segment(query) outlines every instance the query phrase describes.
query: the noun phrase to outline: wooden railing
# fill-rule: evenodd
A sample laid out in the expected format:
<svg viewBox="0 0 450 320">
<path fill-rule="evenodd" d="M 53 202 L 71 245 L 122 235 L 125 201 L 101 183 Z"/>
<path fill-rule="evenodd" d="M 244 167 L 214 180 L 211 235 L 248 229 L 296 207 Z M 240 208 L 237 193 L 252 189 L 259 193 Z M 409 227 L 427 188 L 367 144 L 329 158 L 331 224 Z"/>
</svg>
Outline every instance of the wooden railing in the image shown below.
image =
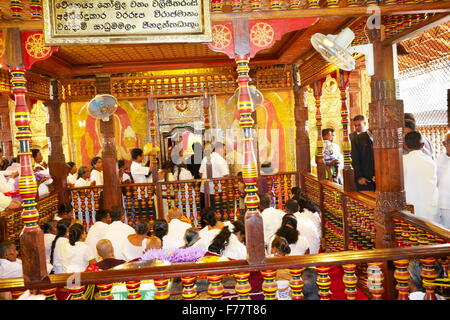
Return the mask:
<svg viewBox="0 0 450 320">
<path fill-rule="evenodd" d="M 245 213 L 240 208 L 239 178 L 235 177 L 189 180 L 140 184 L 125 184 L 121 185 L 123 196 L 123 205 L 125 209 L 128 224 L 133 225 L 143 217 L 153 220 L 166 217 L 169 208 L 178 207 L 185 216 L 190 219 L 192 224 L 196 226 L 200 226 L 200 210 L 202 200 L 205 206 L 211 206 L 210 188 L 204 186 L 210 185 L 214 192 L 212 197 L 215 203 L 216 216 L 220 220 L 234 220 Z M 76 217 L 88 228 L 95 222 L 95 214 L 100 206 L 100 200 L 103 186 L 93 187 L 70 188 Z M 268 188 L 275 195 L 277 208 L 282 209 L 284 204 L 291 196 L 291 188 L 295 186 L 295 172 L 282 172 L 273 175 L 261 176 L 261 180 L 265 181 Z"/>
<path fill-rule="evenodd" d="M 239 300 L 249 298 L 249 294 L 252 289 L 249 281 L 253 271 L 252 278 L 256 272 L 260 271 L 264 279 L 261 286 L 253 289 L 260 290 L 268 300 L 273 298 L 276 286 L 275 278 L 276 270 L 283 269 L 289 269 L 291 277 L 290 282 L 293 300 L 303 300 L 302 288 L 303 284 L 301 277 L 304 268 L 316 266 L 317 275 L 318 294 L 322 300 L 329 300 L 332 294 L 330 290 L 331 282 L 329 271 L 331 266 L 342 266 L 344 273 L 342 281 L 345 286 L 347 299 L 351 300 L 355 299 L 357 279 L 355 271 L 359 265 L 366 264 L 370 269 L 368 285 L 371 298 L 377 300 L 389 298 L 388 293 L 383 288 L 383 272 L 380 266 L 384 261 L 393 262 L 396 267 L 395 277 L 397 285 L 398 294 L 390 298 L 405 300 L 408 294 L 408 259 L 420 259 L 423 270 L 421 274 L 427 293 L 425 299 L 434 299 L 436 273 L 435 264 L 438 260 L 447 271 L 447 258 L 450 254 L 450 244 L 441 244 L 407 248 L 393 248 L 356 251 L 349 251 L 298 256 L 267 258 L 265 263 L 249 265 L 246 260 L 237 260 L 224 262 L 175 264 L 168 266 L 146 267 L 139 268 L 139 272 L 132 268 L 125 268 L 121 270 L 116 270 L 85 272 L 78 274 L 76 286 L 68 287 L 73 299 L 84 298 L 83 294 L 86 285 L 95 284 L 101 293 L 96 299 L 113 299 L 111 292 L 113 283 L 125 282 L 129 300 L 140 296 L 140 281 L 152 279 L 156 290 L 153 298 L 160 300 L 170 298 L 169 281 L 174 278 L 181 278 L 183 289 L 180 295 L 185 299 L 191 299 L 198 295 L 194 285 L 197 279 L 207 279 L 209 283 L 208 292 L 211 299 L 219 299 L 223 298 L 223 288 L 222 279 L 227 276 L 236 279 L 235 290 Z M 50 299 L 54 299 L 55 288 L 62 288 L 67 286 L 69 280 L 74 278 L 74 274 L 51 275 L 43 281 L 36 283 L 25 284 L 23 278 L 6 279 L 0 280 L 0 292 L 7 291 L 21 291 L 27 289 L 38 289 Z M 450 237 L 450 231 L 445 235 Z"/>
<path fill-rule="evenodd" d="M 7 240 L 13 241 L 17 242 L 20 234 L 24 226 L 21 215 L 23 208 L 18 208 L 13 210 L 6 210 L 0 213 L 0 241 Z M 37 209 L 39 212 L 39 225 L 40 225 L 53 219 L 54 215 L 58 213 L 58 195 L 55 193 L 47 196 L 37 201 Z"/>
</svg>

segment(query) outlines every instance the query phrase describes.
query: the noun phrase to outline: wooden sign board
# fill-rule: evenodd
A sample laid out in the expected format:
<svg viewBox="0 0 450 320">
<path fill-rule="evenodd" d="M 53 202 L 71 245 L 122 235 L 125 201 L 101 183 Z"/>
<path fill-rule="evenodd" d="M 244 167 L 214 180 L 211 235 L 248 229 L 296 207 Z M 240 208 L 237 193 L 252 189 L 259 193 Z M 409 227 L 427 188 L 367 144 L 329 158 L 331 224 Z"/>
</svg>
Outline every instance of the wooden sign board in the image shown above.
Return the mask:
<svg viewBox="0 0 450 320">
<path fill-rule="evenodd" d="M 210 0 L 62 0 L 43 0 L 45 41 L 45 45 L 92 44 L 159 43 L 182 42 L 211 42 L 211 37 Z"/>
</svg>

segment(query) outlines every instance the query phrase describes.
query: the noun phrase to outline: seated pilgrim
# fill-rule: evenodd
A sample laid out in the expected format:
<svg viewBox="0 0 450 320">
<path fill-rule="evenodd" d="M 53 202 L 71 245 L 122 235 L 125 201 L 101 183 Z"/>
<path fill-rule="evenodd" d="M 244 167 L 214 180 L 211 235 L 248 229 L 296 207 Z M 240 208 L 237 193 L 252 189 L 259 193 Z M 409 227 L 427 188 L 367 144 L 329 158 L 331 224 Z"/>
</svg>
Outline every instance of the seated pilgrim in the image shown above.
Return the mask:
<svg viewBox="0 0 450 320">
<path fill-rule="evenodd" d="M 276 296 L 278 300 L 290 300 L 290 296 L 291 290 L 289 285 L 289 281 L 291 277 L 289 269 L 276 269 L 276 275 L 277 289 Z M 280 257 L 287 256 L 291 253 L 291 249 L 287 240 L 283 237 L 275 236 L 272 241 L 270 246 L 271 250 L 269 257 Z"/>
<path fill-rule="evenodd" d="M 23 277 L 22 265 L 22 261 L 16 257 L 18 257 L 18 253 L 16 247 L 14 243 L 10 241 L 5 241 L 0 243 L 0 279 L 12 278 Z"/>
<path fill-rule="evenodd" d="M 193 246 L 201 248 L 206 251 L 207 251 L 213 240 L 221 231 L 225 226 L 229 226 L 232 224 L 228 221 L 223 222 L 221 221 L 217 221 L 216 215 L 214 209 L 210 208 L 204 208 L 201 213 L 201 220 L 205 227 L 199 231 L 200 240 L 196 242 Z"/>
<path fill-rule="evenodd" d="M 158 219 L 154 221 L 153 228 L 153 234 L 161 240 L 161 243 L 163 243 L 163 238 L 168 234 L 168 230 L 169 226 L 166 220 L 164 219 Z"/>
<path fill-rule="evenodd" d="M 68 173 L 67 178 L 67 183 L 68 187 L 74 187 L 77 179 L 77 167 L 75 163 L 76 162 L 67 162 Z"/>
<path fill-rule="evenodd" d="M 51 261 L 50 260 L 50 257 L 52 244 L 55 238 L 56 238 L 57 228 L 56 230 L 57 221 L 53 220 L 40 226 L 42 227 L 41 228 L 44 233 L 44 241 L 45 253 L 47 262 Z"/>
<path fill-rule="evenodd" d="M 297 228 L 297 220 L 294 215 L 290 214 L 286 214 L 282 220 L 281 226 L 272 237 L 269 241 L 270 245 L 267 250 L 267 255 L 270 255 L 272 251 L 271 245 L 275 236 L 282 237 L 286 239 L 290 247 L 291 251 L 289 255 L 293 256 L 298 255 L 309 254 L 310 249 L 310 245 L 308 240 L 305 236 L 301 235 Z"/>
<path fill-rule="evenodd" d="M 196 228 L 190 227 L 192 228 L 190 228 L 186 230 L 183 238 L 184 242 L 184 247 L 182 248 L 187 248 L 192 246 L 200 239 L 199 230 Z"/>
<path fill-rule="evenodd" d="M 81 272 L 85 271 L 87 267 L 91 264 L 96 264 L 96 255 L 94 251 L 84 242 L 86 234 L 84 228 L 81 224 L 76 223 L 69 227 L 68 241 L 62 246 L 61 251 L 61 257 L 63 273 Z"/>
<path fill-rule="evenodd" d="M 185 234 L 186 230 L 192 227 L 189 223 L 184 222 L 180 220 L 182 218 L 182 214 L 178 208 L 174 207 L 169 210 L 168 215 L 169 222 L 168 225 L 168 232 L 163 238 L 163 249 L 180 248 L 185 244 L 183 239 Z"/>
<path fill-rule="evenodd" d="M 425 294 L 425 289 L 423 286 L 423 280 L 421 274 L 422 270 L 422 266 L 419 259 L 410 259 L 408 267 L 408 271 L 410 276 L 409 285 L 410 291 L 409 296 L 409 300 L 424 300 Z M 437 272 L 437 278 L 444 278 L 444 271 L 440 264 L 436 262 L 434 267 Z M 445 300 L 441 295 L 436 294 L 437 300 Z"/>
<path fill-rule="evenodd" d="M 49 186 L 53 183 L 53 179 L 51 178 L 49 170 L 47 165 L 45 161 L 43 161 L 43 157 L 39 149 L 31 149 L 34 162 L 34 169 L 35 175 L 38 185 L 38 193 L 40 198 L 45 196 L 50 193 Z"/>
<path fill-rule="evenodd" d="M 109 226 L 107 231 L 103 238 L 110 240 L 113 246 L 115 255 L 117 259 L 126 260 L 125 256 L 123 255 L 122 248 L 129 235 L 136 233 L 134 229 L 130 226 L 124 223 L 125 219 L 125 213 L 123 207 L 115 206 L 110 211 L 112 222 Z"/>
<path fill-rule="evenodd" d="M 1 171 L 0 174 L 0 192 L 2 193 L 6 193 L 13 192 L 16 190 L 15 185 L 15 178 L 19 176 L 19 172 L 17 171 Z"/>
<path fill-rule="evenodd" d="M 272 195 L 268 193 L 260 194 L 260 203 L 259 207 L 263 221 L 264 239 L 265 245 L 267 248 L 270 244 L 269 242 L 277 230 L 280 228 L 282 219 L 285 214 L 282 210 L 276 209 L 274 207 L 275 203 Z"/>
<path fill-rule="evenodd" d="M 147 250 L 147 245 L 150 238 L 147 234 L 148 234 L 149 230 L 149 224 L 145 219 L 141 218 L 135 225 L 135 233 L 128 236 L 123 243 L 121 250 L 122 254 L 126 261 L 131 261 L 141 257 L 143 253 Z"/>
<path fill-rule="evenodd" d="M 13 201 L 11 197 L 4 195 L 4 193 L 0 192 L 0 212 L 1 212 L 8 209 L 15 209 L 20 207 L 21 206 L 21 202 L 19 201 Z"/>
<path fill-rule="evenodd" d="M 64 219 L 74 220 L 75 219 L 74 214 L 74 212 L 72 204 L 68 202 L 62 204 L 58 207 L 58 211 L 57 215 L 54 216 L 54 220 L 57 221 Z"/>
<path fill-rule="evenodd" d="M 224 226 L 215 237 L 212 241 L 208 248 L 208 251 L 222 256 L 228 258 L 236 260 L 245 259 L 247 258 L 247 251 L 246 247 L 242 242 L 243 239 L 245 239 L 245 226 L 241 221 L 237 220 L 230 226 Z"/>
<path fill-rule="evenodd" d="M 74 186 L 77 187 L 85 187 L 94 186 L 96 182 L 90 179 L 91 175 L 91 170 L 90 172 L 87 166 L 81 166 L 78 170 L 78 178 L 76 181 Z"/>
<path fill-rule="evenodd" d="M 50 262 L 53 266 L 53 273 L 58 274 L 63 272 L 62 260 L 61 256 L 62 248 L 68 241 L 68 230 L 71 224 L 71 219 L 62 219 L 57 222 L 56 229 L 56 236 L 51 245 L 50 256 Z"/>
<path fill-rule="evenodd" d="M 95 218 L 95 222 L 90 228 L 86 238 L 86 244 L 90 247 L 92 251 L 96 252 L 97 244 L 99 240 L 103 238 L 106 234 L 111 223 L 111 218 L 110 213 L 102 209 L 101 209 L 96 212 Z"/>
<path fill-rule="evenodd" d="M 152 162 L 148 161 L 146 166 L 142 165 L 143 159 L 143 149 L 136 148 L 131 150 L 132 163 L 130 167 L 130 170 L 134 183 L 148 183 L 152 182 L 151 175 L 151 163 Z"/>
<path fill-rule="evenodd" d="M 299 206 L 297 200 L 289 199 L 285 204 L 285 209 L 287 214 L 293 214 L 297 220 L 297 228 L 300 234 L 306 237 L 310 245 L 310 254 L 318 254 L 320 247 L 320 235 L 314 222 L 302 212 L 299 212 Z"/>
<path fill-rule="evenodd" d="M 319 237 L 322 237 L 322 226 L 321 217 L 318 211 L 319 211 L 316 205 L 302 195 L 300 195 L 299 198 L 298 202 L 299 208 L 299 213 L 300 211 L 302 217 L 307 218 L 313 222 L 319 235 Z"/>
<path fill-rule="evenodd" d="M 107 270 L 113 268 L 126 262 L 125 260 L 116 259 L 114 254 L 114 250 L 111 241 L 110 241 L 106 239 L 102 239 L 97 242 L 96 247 L 97 255 L 102 258 L 101 259 L 100 261 L 96 263 L 97 267 L 98 267 L 102 270 Z"/>
</svg>

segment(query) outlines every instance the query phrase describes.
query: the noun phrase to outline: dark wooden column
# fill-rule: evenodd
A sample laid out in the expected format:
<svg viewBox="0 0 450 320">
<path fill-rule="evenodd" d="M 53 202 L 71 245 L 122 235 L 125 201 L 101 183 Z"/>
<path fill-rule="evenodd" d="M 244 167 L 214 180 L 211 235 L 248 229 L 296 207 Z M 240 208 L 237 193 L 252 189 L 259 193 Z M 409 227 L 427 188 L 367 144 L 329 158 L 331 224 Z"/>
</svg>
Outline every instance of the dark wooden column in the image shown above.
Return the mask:
<svg viewBox="0 0 450 320">
<path fill-rule="evenodd" d="M 103 171 L 103 178 L 104 182 L 103 191 L 103 205 L 104 209 L 110 209 L 115 206 L 122 206 L 122 194 L 119 185 L 119 180 L 117 172 L 117 158 L 115 144 L 114 121 L 114 115 L 111 115 L 108 121 L 100 120 L 100 129 L 102 136 L 102 149 Z M 111 94 L 110 80 L 110 76 L 96 76 L 96 86 L 98 94 Z"/>
<path fill-rule="evenodd" d="M 376 248 L 385 248 L 394 246 L 392 212 L 405 209 L 405 199 L 403 173 L 402 152 L 403 104 L 401 100 L 396 99 L 394 72 L 394 58 L 392 45 L 383 45 L 380 29 L 369 30 L 369 36 L 374 48 L 375 72 L 371 82 L 372 100 L 369 106 L 369 121 L 373 136 L 376 192 L 376 206 L 374 216 L 376 231 Z M 385 298 L 391 298 L 395 293 L 392 275 L 392 266 L 385 263 L 383 267 L 385 276 Z"/>
<path fill-rule="evenodd" d="M 3 149 L 3 153 L 5 157 L 9 159 L 13 157 L 13 151 L 12 134 L 10 122 L 10 118 L 8 100 L 8 96 L 4 95 L 0 95 L 0 136 L 1 146 Z"/>
<path fill-rule="evenodd" d="M 22 201 L 23 210 L 21 215 L 24 226 L 22 234 L 20 236 L 20 249 L 22 261 L 24 284 L 42 281 L 47 275 L 44 241 L 43 233 L 38 224 L 39 216 L 37 209 L 36 197 L 37 193 L 37 186 L 32 166 L 30 144 L 32 134 L 30 128 L 30 115 L 26 100 L 26 81 L 21 39 L 21 32 L 19 28 L 8 28 L 6 31 L 5 58 L 5 62 L 8 67 L 11 74 L 12 92 L 15 98 L 15 123 L 18 129 L 16 137 L 20 142 L 18 154 L 21 166 L 19 189 Z"/>
<path fill-rule="evenodd" d="M 50 152 L 48 162 L 49 170 L 54 182 L 53 183 L 55 190 L 58 194 L 58 198 L 60 203 L 70 202 L 70 194 L 67 189 L 67 180 L 68 170 L 62 144 L 63 132 L 63 128 L 61 120 L 61 114 L 60 110 L 61 106 L 61 102 L 58 90 L 58 84 L 56 80 L 51 80 L 50 86 L 51 100 L 44 103 L 48 109 L 49 117 L 49 121 L 46 125 L 46 133 L 50 140 L 49 146 Z"/>
<path fill-rule="evenodd" d="M 308 132 L 306 129 L 306 122 L 308 119 L 308 110 L 305 104 L 305 97 L 304 99 L 305 88 L 300 88 L 298 84 L 300 83 L 298 65 L 292 64 L 294 101 L 294 111 L 296 126 L 296 165 L 297 173 L 296 177 L 297 185 L 303 190 L 305 190 L 304 179 L 302 179 L 302 174 L 311 172 L 310 142 Z"/>
</svg>

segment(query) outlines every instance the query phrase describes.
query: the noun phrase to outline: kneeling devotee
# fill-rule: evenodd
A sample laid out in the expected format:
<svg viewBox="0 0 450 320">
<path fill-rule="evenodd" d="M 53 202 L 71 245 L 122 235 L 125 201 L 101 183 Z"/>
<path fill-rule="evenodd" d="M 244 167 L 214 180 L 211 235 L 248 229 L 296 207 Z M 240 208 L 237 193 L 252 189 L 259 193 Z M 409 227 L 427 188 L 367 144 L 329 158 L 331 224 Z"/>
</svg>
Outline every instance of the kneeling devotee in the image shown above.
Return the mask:
<svg viewBox="0 0 450 320">
<path fill-rule="evenodd" d="M 408 154 L 403 155 L 404 183 L 406 198 L 406 202 L 413 205 L 415 215 L 427 219 L 436 223 L 441 223 L 438 211 L 437 169 L 433 160 L 427 155 L 422 152 L 424 144 L 420 133 L 415 131 L 405 134 L 405 147 L 407 148 Z"/>
<path fill-rule="evenodd" d="M 97 255 L 103 259 L 95 264 L 102 270 L 107 270 L 113 268 L 126 262 L 125 260 L 116 259 L 114 253 L 114 249 L 111 242 L 107 239 L 101 239 L 96 243 Z"/>
<path fill-rule="evenodd" d="M 129 235 L 136 233 L 134 229 L 130 226 L 124 223 L 125 219 L 125 213 L 123 208 L 116 206 L 111 209 L 110 212 L 112 222 L 109 226 L 107 231 L 103 238 L 110 240 L 113 246 L 115 255 L 117 259 L 125 260 L 126 259 L 122 252 L 122 248 Z"/>
</svg>

